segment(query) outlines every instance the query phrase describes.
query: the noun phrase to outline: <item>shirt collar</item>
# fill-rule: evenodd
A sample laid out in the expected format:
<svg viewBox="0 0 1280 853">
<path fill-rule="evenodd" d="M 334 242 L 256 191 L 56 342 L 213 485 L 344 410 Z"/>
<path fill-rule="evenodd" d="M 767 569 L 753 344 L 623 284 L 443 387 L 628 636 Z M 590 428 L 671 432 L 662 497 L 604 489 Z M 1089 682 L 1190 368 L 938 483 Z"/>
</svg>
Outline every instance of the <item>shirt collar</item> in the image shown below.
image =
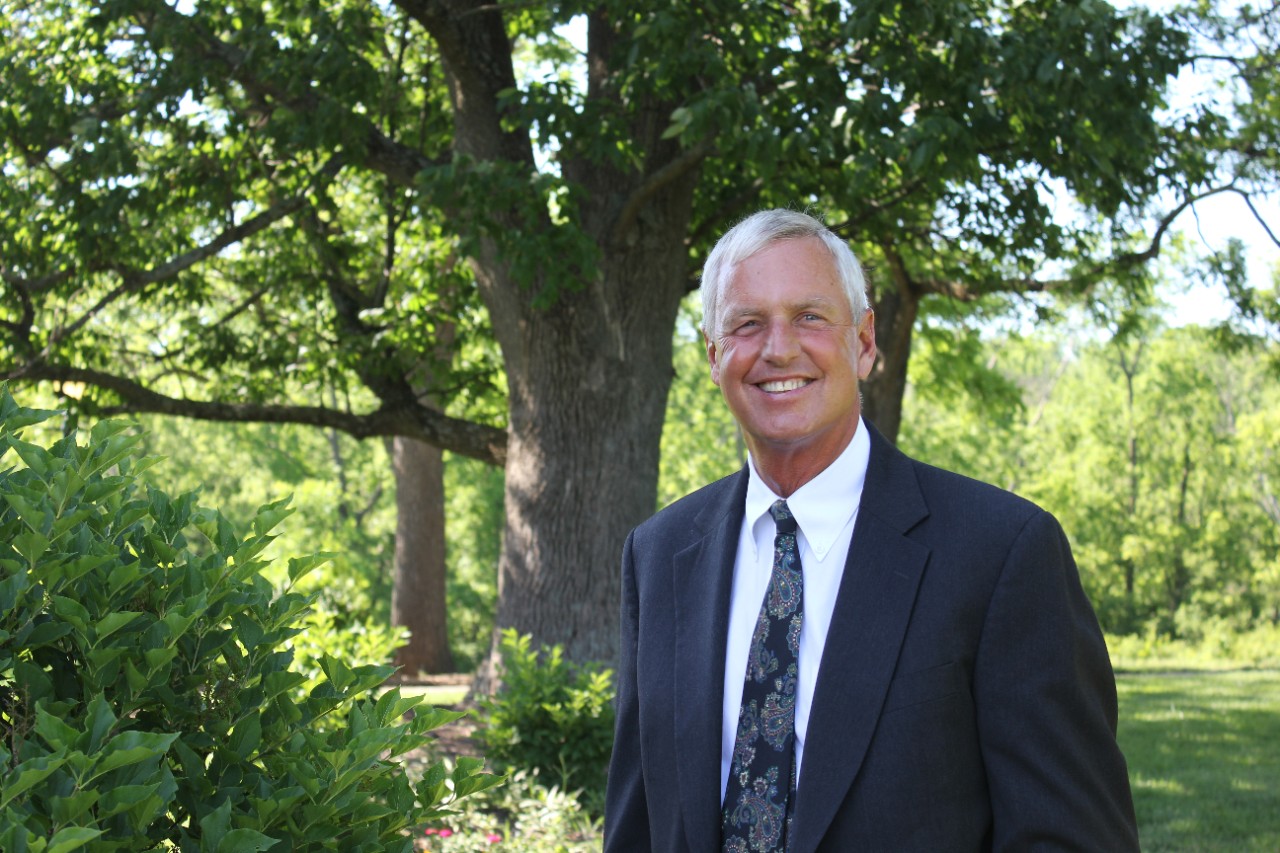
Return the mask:
<svg viewBox="0 0 1280 853">
<path fill-rule="evenodd" d="M 848 446 L 829 466 L 787 498 L 787 503 L 810 549 L 819 560 L 824 560 L 840 533 L 850 522 L 857 510 L 863 489 L 870 453 L 870 441 L 865 423 L 859 418 L 858 428 Z M 749 475 L 745 504 L 745 520 L 753 527 L 767 517 L 769 508 L 780 498 L 764 483 L 755 470 L 754 462 L 749 459 L 748 467 Z"/>
</svg>

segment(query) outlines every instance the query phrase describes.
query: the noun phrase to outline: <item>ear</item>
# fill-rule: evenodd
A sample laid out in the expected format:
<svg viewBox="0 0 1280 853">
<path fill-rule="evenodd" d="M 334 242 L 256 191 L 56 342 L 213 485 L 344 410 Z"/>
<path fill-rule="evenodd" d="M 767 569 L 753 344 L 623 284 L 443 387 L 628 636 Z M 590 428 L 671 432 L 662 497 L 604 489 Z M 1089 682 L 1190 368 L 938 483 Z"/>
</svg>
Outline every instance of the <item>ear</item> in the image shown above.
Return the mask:
<svg viewBox="0 0 1280 853">
<path fill-rule="evenodd" d="M 720 384 L 719 376 L 720 372 L 719 367 L 719 355 L 716 343 L 704 332 L 703 335 L 712 381 L 718 388 Z"/>
<path fill-rule="evenodd" d="M 859 380 L 865 380 L 870 373 L 876 359 L 877 351 L 875 337 L 875 322 L 874 312 L 869 309 L 865 312 L 856 332 L 858 337 L 856 363 Z"/>
</svg>

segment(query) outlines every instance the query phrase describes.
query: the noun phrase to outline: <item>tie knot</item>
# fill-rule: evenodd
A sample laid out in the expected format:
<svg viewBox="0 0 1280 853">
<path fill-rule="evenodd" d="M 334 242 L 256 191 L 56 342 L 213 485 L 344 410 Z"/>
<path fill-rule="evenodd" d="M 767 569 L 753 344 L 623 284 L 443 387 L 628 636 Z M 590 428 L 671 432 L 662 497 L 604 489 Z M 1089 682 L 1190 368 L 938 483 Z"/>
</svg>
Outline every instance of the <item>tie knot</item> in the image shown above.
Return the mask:
<svg viewBox="0 0 1280 853">
<path fill-rule="evenodd" d="M 797 523 L 788 506 L 785 500 L 778 500 L 770 507 L 769 511 L 775 521 L 777 534 L 794 534 L 797 529 Z"/>
</svg>

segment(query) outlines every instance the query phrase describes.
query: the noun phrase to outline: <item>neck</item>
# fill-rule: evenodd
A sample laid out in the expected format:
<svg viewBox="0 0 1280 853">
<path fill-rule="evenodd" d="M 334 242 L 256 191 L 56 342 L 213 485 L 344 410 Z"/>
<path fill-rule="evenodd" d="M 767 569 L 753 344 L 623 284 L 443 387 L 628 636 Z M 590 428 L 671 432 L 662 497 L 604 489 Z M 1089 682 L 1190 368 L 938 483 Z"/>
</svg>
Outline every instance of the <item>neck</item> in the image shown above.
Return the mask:
<svg viewBox="0 0 1280 853">
<path fill-rule="evenodd" d="M 856 433 L 858 423 L 855 419 L 853 428 L 837 442 L 829 443 L 825 446 L 807 443 L 781 446 L 760 442 L 748 442 L 753 466 L 761 481 L 780 497 L 788 498 L 804 485 L 816 477 L 834 462 L 849 445 Z"/>
</svg>

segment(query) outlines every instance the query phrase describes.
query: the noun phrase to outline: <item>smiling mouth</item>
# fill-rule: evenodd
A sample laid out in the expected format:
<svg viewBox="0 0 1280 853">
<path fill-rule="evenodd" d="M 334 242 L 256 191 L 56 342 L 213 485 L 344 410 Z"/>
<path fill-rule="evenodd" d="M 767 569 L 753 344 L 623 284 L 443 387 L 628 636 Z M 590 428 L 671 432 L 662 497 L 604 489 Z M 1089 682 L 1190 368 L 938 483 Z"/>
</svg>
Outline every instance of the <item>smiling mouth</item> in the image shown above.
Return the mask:
<svg viewBox="0 0 1280 853">
<path fill-rule="evenodd" d="M 809 384 L 812 380 L 806 379 L 787 379 L 789 380 L 765 382 L 756 385 L 764 392 L 773 394 L 786 392 L 796 390 Z"/>
</svg>

